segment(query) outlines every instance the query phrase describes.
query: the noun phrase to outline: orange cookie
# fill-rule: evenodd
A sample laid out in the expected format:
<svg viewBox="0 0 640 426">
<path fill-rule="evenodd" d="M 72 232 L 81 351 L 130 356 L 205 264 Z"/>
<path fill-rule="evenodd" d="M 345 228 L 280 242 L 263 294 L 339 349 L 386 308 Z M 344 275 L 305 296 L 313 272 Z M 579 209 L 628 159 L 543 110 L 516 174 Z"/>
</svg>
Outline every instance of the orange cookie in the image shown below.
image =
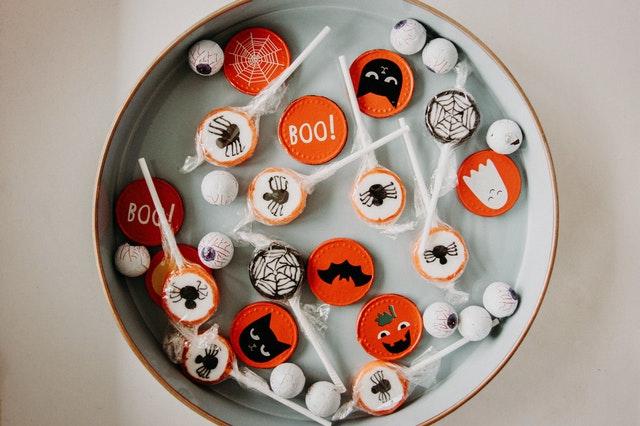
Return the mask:
<svg viewBox="0 0 640 426">
<path fill-rule="evenodd" d="M 253 214 L 258 221 L 267 225 L 282 225 L 291 222 L 302 213 L 306 205 L 307 193 L 302 186 L 300 177 L 293 171 L 283 168 L 271 167 L 260 172 L 253 180 L 248 189 L 248 201 Z"/>
<path fill-rule="evenodd" d="M 482 216 L 498 216 L 510 210 L 518 200 L 521 190 L 521 176 L 517 166 L 512 159 L 505 155 L 499 154 L 491 150 L 484 150 L 473 154 L 466 158 L 458 170 L 458 181 L 457 192 L 461 203 L 472 213 Z"/>
<path fill-rule="evenodd" d="M 252 27 L 239 32 L 228 41 L 224 49 L 224 64 L 223 69 L 225 76 L 231 85 L 245 94 L 254 95 L 263 89 L 290 65 L 290 53 L 287 45 L 279 35 L 269 29 L 258 27 Z"/>
<path fill-rule="evenodd" d="M 291 314 L 281 306 L 267 302 L 258 302 L 245 307 L 236 315 L 231 328 L 231 343 L 234 351 L 240 360 L 250 366 L 258 368 L 272 368 L 288 360 L 296 349 L 298 340 L 298 330 L 297 325 Z"/>
<path fill-rule="evenodd" d="M 279 123 L 279 140 L 291 157 L 302 163 L 314 165 L 325 163 L 336 157 L 342 150 L 346 142 L 348 133 L 347 121 L 343 112 L 337 104 L 326 97 L 311 95 L 307 95 L 293 101 L 284 112 Z"/>
<path fill-rule="evenodd" d="M 255 121 L 251 116 L 237 108 L 224 107 L 210 111 L 199 124 L 195 138 L 197 147 L 203 154 L 206 161 L 212 164 L 223 167 L 232 167 L 245 161 L 252 156 L 256 148 L 258 140 L 258 132 Z"/>
<path fill-rule="evenodd" d="M 396 221 L 404 210 L 406 198 L 406 193 L 404 185 L 398 175 L 383 167 L 376 167 L 362 174 L 355 183 L 352 198 L 352 204 L 357 213 L 362 220 L 373 225 L 384 225 L 392 223 Z"/>
<path fill-rule="evenodd" d="M 359 314 L 357 322 L 357 336 L 360 343 L 366 352 L 380 360 L 396 360 L 408 355 L 418 344 L 422 335 L 422 315 L 414 303 L 405 297 L 395 294 L 385 294 L 376 297 L 365 304 Z"/>
<path fill-rule="evenodd" d="M 427 245 L 422 252 L 420 251 L 421 239 L 417 240 L 413 248 L 412 261 L 416 270 L 422 277 L 428 281 L 439 283 L 445 283 L 455 281 L 464 271 L 468 261 L 468 250 L 465 242 L 460 233 L 447 226 L 441 225 L 430 229 L 430 237 Z"/>
<path fill-rule="evenodd" d="M 378 49 L 365 52 L 354 61 L 350 68 L 350 73 L 360 108 L 363 113 L 375 118 L 385 118 L 398 113 L 407 107 L 412 97 L 414 85 L 413 73 L 408 63 L 402 57 L 395 53 L 387 50 Z"/>
<path fill-rule="evenodd" d="M 217 284 L 211 275 L 203 268 L 196 264 L 190 263 L 184 269 L 171 271 L 164 284 L 162 305 L 167 315 L 173 321 L 186 326 L 197 326 L 208 320 L 216 310 L 219 302 L 219 294 Z"/>
<path fill-rule="evenodd" d="M 357 302 L 369 291 L 374 281 L 374 265 L 372 257 L 366 249 L 356 241 L 345 238 L 336 238 L 321 243 L 310 255 L 307 264 L 307 278 L 312 292 L 322 301 L 332 305 L 343 306 Z"/>
<path fill-rule="evenodd" d="M 219 335 L 205 332 L 195 337 L 190 341 L 186 341 L 183 353 L 182 365 L 185 373 L 188 377 L 197 382 L 205 384 L 215 384 L 223 381 L 230 376 L 232 370 L 234 358 L 234 353 L 226 339 Z"/>
<path fill-rule="evenodd" d="M 397 365 L 388 362 L 380 361 L 371 361 L 362 368 L 355 379 L 353 389 L 353 396 L 356 406 L 368 413 L 375 416 L 380 416 L 390 414 L 399 408 L 407 399 L 409 392 L 409 382 L 407 378 Z"/>
</svg>

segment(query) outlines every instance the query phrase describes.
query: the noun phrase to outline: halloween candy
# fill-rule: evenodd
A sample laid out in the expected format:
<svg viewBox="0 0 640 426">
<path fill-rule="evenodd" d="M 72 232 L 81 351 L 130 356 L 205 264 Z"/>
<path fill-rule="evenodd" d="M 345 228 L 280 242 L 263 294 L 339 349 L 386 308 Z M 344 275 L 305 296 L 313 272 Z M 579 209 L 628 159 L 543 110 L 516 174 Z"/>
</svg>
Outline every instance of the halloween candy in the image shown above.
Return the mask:
<svg viewBox="0 0 640 426">
<path fill-rule="evenodd" d="M 200 40 L 193 45 L 189 50 L 188 55 L 188 59 L 189 65 L 194 72 L 201 76 L 211 76 L 219 72 L 223 65 L 224 59 L 224 55 L 222 50 L 218 44 L 210 40 Z"/>
<path fill-rule="evenodd" d="M 114 258 L 115 266 L 119 272 L 128 277 L 136 277 L 145 273 L 149 267 L 150 261 L 150 256 L 146 247 L 142 246 L 134 246 L 124 243 L 117 248 Z"/>
<path fill-rule="evenodd" d="M 271 373 L 269 381 L 272 391 L 278 395 L 284 398 L 290 399 L 295 397 L 301 393 L 304 387 L 306 380 L 304 373 L 298 365 L 291 363 L 282 363 L 274 368 Z"/>
<path fill-rule="evenodd" d="M 305 402 L 309 410 L 315 414 L 322 417 L 327 417 L 333 415 L 340 406 L 340 392 L 333 383 L 322 381 L 321 382 L 317 382 L 310 386 L 305 397 Z"/>
<path fill-rule="evenodd" d="M 501 119 L 492 123 L 487 132 L 486 137 L 486 141 L 490 148 L 497 153 L 506 155 L 511 154 L 521 147 L 523 140 L 523 135 L 522 131 L 517 123 L 508 119 Z"/>
<path fill-rule="evenodd" d="M 229 172 L 221 170 L 215 170 L 204 176 L 201 185 L 201 192 L 204 199 L 209 203 L 215 205 L 220 205 L 224 206 L 229 204 L 234 201 L 238 193 L 238 183 L 235 177 Z"/>
<path fill-rule="evenodd" d="M 424 64 L 428 69 L 437 74 L 444 74 L 449 72 L 454 68 L 458 61 L 458 53 L 454 44 L 449 40 L 442 38 L 437 38 L 430 41 L 423 50 L 422 55 L 422 60 Z"/>
<path fill-rule="evenodd" d="M 393 48 L 401 54 L 406 55 L 411 55 L 420 51 L 425 44 L 427 37 L 427 31 L 421 23 L 413 19 L 403 19 L 394 25 L 390 33 L 390 41 Z"/>
<path fill-rule="evenodd" d="M 431 304 L 424 310 L 423 317 L 423 323 L 425 330 L 432 336 L 438 338 L 444 338 L 448 337 L 454 333 L 458 326 L 459 319 L 456 311 L 450 304 L 443 302 L 436 302 Z"/>
<path fill-rule="evenodd" d="M 510 316 L 515 312 L 519 303 L 519 295 L 507 283 L 501 282 L 495 282 L 488 285 L 483 294 L 483 304 L 486 310 L 494 317 L 499 318 Z"/>
<path fill-rule="evenodd" d="M 217 232 L 210 232 L 201 239 L 198 245 L 198 254 L 202 263 L 208 267 L 214 269 L 221 269 L 228 265 L 232 260 L 234 253 L 234 247 L 230 238 L 224 234 Z"/>
<path fill-rule="evenodd" d="M 330 31 L 330 27 L 325 27 L 286 69 L 257 94 L 255 98 L 245 107 L 225 107 L 213 109 L 203 119 L 198 126 L 195 139 L 197 155 L 186 159 L 181 171 L 187 173 L 193 170 L 205 161 L 218 166 L 229 167 L 242 163 L 252 156 L 257 145 L 258 137 L 259 119 L 261 115 L 273 112 L 277 107 L 284 93 L 284 83 L 318 45 Z"/>
</svg>

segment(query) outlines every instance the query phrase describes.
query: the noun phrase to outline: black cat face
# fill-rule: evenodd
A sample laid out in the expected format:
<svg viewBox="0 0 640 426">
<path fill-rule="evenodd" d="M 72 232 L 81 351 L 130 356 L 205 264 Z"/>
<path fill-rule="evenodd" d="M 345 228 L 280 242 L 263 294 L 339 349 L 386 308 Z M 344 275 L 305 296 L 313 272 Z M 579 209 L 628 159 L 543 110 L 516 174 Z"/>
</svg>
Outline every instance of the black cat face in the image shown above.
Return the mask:
<svg viewBox="0 0 640 426">
<path fill-rule="evenodd" d="M 360 75 L 359 80 L 357 98 L 370 93 L 376 94 L 387 98 L 394 108 L 397 106 L 403 82 L 401 68 L 395 63 L 386 59 L 374 59 L 366 64 L 363 68 Z"/>
<path fill-rule="evenodd" d="M 240 347 L 245 355 L 254 362 L 261 363 L 267 362 L 273 359 L 291 347 L 291 345 L 283 342 L 280 342 L 270 327 L 271 317 L 271 312 L 256 320 L 247 326 L 241 333 L 239 339 Z"/>
</svg>

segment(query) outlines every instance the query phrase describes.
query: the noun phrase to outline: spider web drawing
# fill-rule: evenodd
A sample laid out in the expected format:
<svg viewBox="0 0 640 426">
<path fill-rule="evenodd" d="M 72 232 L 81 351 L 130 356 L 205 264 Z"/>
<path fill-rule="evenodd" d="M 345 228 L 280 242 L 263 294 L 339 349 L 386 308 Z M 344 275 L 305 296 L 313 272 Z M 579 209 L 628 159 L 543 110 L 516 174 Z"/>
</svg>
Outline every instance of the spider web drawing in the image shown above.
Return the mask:
<svg viewBox="0 0 640 426">
<path fill-rule="evenodd" d="M 238 78 L 248 85 L 263 84 L 269 83 L 278 69 L 285 66 L 278 58 L 278 54 L 282 49 L 275 44 L 269 37 L 255 37 L 250 33 L 248 38 L 236 41 L 230 54 L 233 58 L 232 66 Z"/>
<path fill-rule="evenodd" d="M 260 252 L 254 259 L 250 267 L 252 282 L 255 288 L 266 297 L 279 299 L 291 296 L 297 289 L 301 282 L 303 274 L 303 269 L 299 260 L 293 250 L 278 244 L 272 244 L 270 247 Z"/>
<path fill-rule="evenodd" d="M 474 102 L 466 93 L 453 90 L 444 92 L 438 95 L 432 100 L 427 109 L 427 125 L 432 134 L 445 142 L 458 142 L 470 137 L 477 126 L 479 121 L 479 116 Z"/>
</svg>

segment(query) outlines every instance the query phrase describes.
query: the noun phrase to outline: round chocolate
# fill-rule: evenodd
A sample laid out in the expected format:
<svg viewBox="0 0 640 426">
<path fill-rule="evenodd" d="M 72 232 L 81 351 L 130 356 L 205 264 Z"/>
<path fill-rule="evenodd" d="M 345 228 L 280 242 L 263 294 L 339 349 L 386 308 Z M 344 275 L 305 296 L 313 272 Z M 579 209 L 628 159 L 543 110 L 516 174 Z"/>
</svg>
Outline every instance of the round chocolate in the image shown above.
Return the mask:
<svg viewBox="0 0 640 426">
<path fill-rule="evenodd" d="M 296 292 L 301 283 L 305 273 L 304 262 L 301 255 L 295 250 L 279 242 L 272 242 L 267 248 L 258 249 L 249 266 L 249 272 L 250 280 L 254 288 L 262 295 L 267 298 L 275 300 L 288 299 Z"/>
<path fill-rule="evenodd" d="M 470 94 L 460 90 L 453 89 L 444 91 L 436 95 L 428 104 L 425 115 L 425 121 L 428 129 L 433 136 L 441 143 L 458 143 L 463 142 L 470 138 L 478 127 L 480 122 L 480 115 L 474 100 Z"/>
</svg>

